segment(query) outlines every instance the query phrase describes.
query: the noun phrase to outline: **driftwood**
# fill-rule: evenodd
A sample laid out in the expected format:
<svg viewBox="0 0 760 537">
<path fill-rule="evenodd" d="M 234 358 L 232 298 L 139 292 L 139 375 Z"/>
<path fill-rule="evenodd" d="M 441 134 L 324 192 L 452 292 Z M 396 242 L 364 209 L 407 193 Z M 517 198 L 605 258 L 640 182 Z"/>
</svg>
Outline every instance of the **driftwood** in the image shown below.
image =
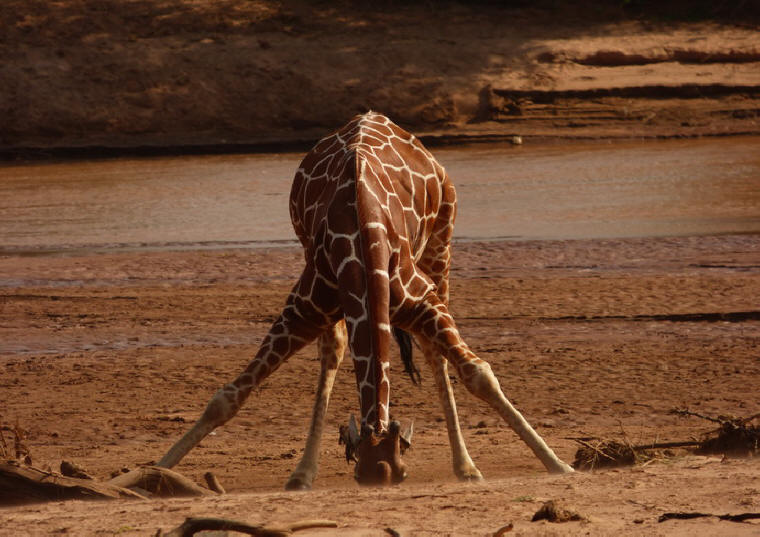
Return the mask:
<svg viewBox="0 0 760 537">
<path fill-rule="evenodd" d="M 22 504 L 75 499 L 103 499 L 136 498 L 145 499 L 145 497 L 133 491 L 115 484 L 98 482 L 92 480 L 67 477 L 29 466 L 23 466 L 13 461 L 0 462 L 0 505 L 18 505 Z"/>
<path fill-rule="evenodd" d="M 162 537 L 190 537 L 202 531 L 232 531 L 260 537 L 285 537 L 290 535 L 295 531 L 312 528 L 337 528 L 337 522 L 326 520 L 305 520 L 282 526 L 274 526 L 252 525 L 241 521 L 219 518 L 211 518 L 189 517 L 181 525 L 167 533 L 158 533 Z"/>
<path fill-rule="evenodd" d="M 186 477 L 169 469 L 151 466 L 139 468 L 118 476 L 106 482 L 100 482 L 90 478 L 70 477 L 36 468 L 13 461 L 0 463 L 0 505 L 13 505 L 75 499 L 117 499 L 122 498 L 145 499 L 152 497 L 202 496 L 214 495 L 215 492 L 197 485 Z M 219 491 L 224 490 L 215 478 Z"/>
<path fill-rule="evenodd" d="M 118 476 L 108 481 L 109 484 L 130 489 L 136 488 L 148 492 L 153 496 L 162 497 L 193 496 L 201 496 L 214 495 L 215 493 L 194 483 L 186 477 L 169 469 L 153 466 L 145 466 Z"/>
</svg>

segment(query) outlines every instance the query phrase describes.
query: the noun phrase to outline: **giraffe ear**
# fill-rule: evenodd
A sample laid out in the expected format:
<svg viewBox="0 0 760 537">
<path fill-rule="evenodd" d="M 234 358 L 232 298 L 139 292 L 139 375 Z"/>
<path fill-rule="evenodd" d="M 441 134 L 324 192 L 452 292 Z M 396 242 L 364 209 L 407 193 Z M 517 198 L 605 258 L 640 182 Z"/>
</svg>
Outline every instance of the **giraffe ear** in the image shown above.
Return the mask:
<svg viewBox="0 0 760 537">
<path fill-rule="evenodd" d="M 360 440 L 360 436 L 357 423 L 354 415 L 351 414 L 349 419 L 348 428 L 348 437 L 351 444 L 354 448 L 358 445 Z"/>
<path fill-rule="evenodd" d="M 402 442 L 402 446 L 403 450 L 408 449 L 411 445 L 414 428 L 414 421 L 412 420 L 407 428 L 400 433 L 401 440 Z"/>
<path fill-rule="evenodd" d="M 339 428 L 339 444 L 345 444 L 345 456 L 347 462 L 358 462 L 358 459 L 356 455 L 356 450 L 358 446 L 360 437 L 359 436 L 356 421 L 353 415 L 351 414 L 348 425 L 341 425 Z"/>
</svg>

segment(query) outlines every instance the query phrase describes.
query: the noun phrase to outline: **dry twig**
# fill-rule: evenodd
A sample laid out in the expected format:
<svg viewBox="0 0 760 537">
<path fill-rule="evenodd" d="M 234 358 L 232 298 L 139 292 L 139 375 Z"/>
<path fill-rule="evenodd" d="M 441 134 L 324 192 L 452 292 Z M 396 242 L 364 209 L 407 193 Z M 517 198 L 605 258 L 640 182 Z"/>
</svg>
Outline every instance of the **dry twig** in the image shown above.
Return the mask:
<svg viewBox="0 0 760 537">
<path fill-rule="evenodd" d="M 715 517 L 720 520 L 736 522 L 744 522 L 753 519 L 760 519 L 760 513 L 742 513 L 734 515 L 727 514 L 723 515 L 719 515 L 707 513 L 695 512 L 668 512 L 670 513 L 665 513 L 658 518 L 658 522 L 664 522 L 673 519 L 679 519 L 681 520 L 708 517 Z"/>
<path fill-rule="evenodd" d="M 159 532 L 156 536 L 165 537 L 191 537 L 199 532 L 208 530 L 217 531 L 232 531 L 260 537 L 286 537 L 296 531 L 312 528 L 336 528 L 338 523 L 328 520 L 308 520 L 300 521 L 283 526 L 274 526 L 252 525 L 245 522 L 220 518 L 196 517 L 189 517 L 181 525 L 165 534 Z"/>
<path fill-rule="evenodd" d="M 741 456 L 752 456 L 760 453 L 760 425 L 754 425 L 750 423 L 760 417 L 760 413 L 744 418 L 720 416 L 716 418 L 692 412 L 686 409 L 673 409 L 672 413 L 682 416 L 696 417 L 719 424 L 718 428 L 705 434 L 695 452 L 701 454 L 719 454 Z"/>
</svg>

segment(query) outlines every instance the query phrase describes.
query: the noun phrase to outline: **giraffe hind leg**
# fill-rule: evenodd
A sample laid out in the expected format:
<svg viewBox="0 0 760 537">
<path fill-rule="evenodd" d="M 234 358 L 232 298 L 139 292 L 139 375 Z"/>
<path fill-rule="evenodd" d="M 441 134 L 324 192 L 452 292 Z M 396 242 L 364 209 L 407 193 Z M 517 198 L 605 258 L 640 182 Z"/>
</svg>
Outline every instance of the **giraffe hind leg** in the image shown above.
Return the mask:
<svg viewBox="0 0 760 537">
<path fill-rule="evenodd" d="M 499 383 L 492 371 L 490 365 L 476 356 L 461 338 L 453 320 L 446 307 L 434 293 L 430 293 L 403 317 L 411 320 L 406 328 L 435 347 L 455 368 L 467 389 L 474 395 L 494 408 L 499 414 L 536 455 L 550 473 L 567 473 L 573 471 L 571 467 L 559 459 L 521 414 L 504 395 Z"/>
<path fill-rule="evenodd" d="M 284 487 L 288 490 L 310 490 L 318 470 L 319 448 L 330 396 L 338 368 L 342 360 L 347 342 L 346 330 L 344 321 L 339 321 L 320 336 L 318 344 L 320 355 L 321 369 L 310 427 L 303 456 Z"/>
<path fill-rule="evenodd" d="M 427 339 L 420 339 L 427 362 L 433 371 L 437 390 L 445 418 L 452 456 L 453 471 L 460 481 L 482 481 L 482 475 L 471 459 L 466 447 L 459 422 L 454 394 L 448 376 L 446 360 Z M 436 223 L 434 230 L 416 267 L 432 280 L 436 287 L 436 294 L 443 305 L 447 305 L 449 293 L 450 247 L 452 229 L 449 219 L 445 213 Z"/>
<path fill-rule="evenodd" d="M 437 390 L 445 418 L 452 455 L 453 470 L 458 479 L 462 481 L 482 481 L 482 475 L 472 460 L 467 450 L 459 423 L 455 399 L 448 375 L 447 368 L 447 363 L 430 342 L 423 339 L 422 344 L 426 360 L 433 371 Z"/>
</svg>

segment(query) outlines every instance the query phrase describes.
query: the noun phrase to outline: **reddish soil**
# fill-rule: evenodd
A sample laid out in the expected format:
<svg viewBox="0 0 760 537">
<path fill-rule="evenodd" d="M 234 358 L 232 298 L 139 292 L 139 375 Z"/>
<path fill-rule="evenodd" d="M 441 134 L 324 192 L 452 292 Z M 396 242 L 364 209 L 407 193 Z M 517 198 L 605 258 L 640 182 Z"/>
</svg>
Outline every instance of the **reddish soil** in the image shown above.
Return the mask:
<svg viewBox="0 0 760 537">
<path fill-rule="evenodd" d="M 188 515 L 221 516 L 256 523 L 290 522 L 307 517 L 337 520 L 338 530 L 308 530 L 303 535 L 384 535 L 387 526 L 405 535 L 489 535 L 511 521 L 522 535 L 632 535 L 757 534 L 758 525 L 707 518 L 657 523 L 659 514 L 674 511 L 696 511 L 719 514 L 760 511 L 760 472 L 756 460 L 696 456 L 676 451 L 643 466 L 556 477 L 547 475 L 528 450 L 498 418 L 454 382 L 469 451 L 486 478 L 483 484 L 459 484 L 452 475 L 445 426 L 425 367 L 422 387 L 413 387 L 393 362 L 393 413 L 403 421 L 415 419 L 415 443 L 405 458 L 412 474 L 405 484 L 385 490 L 359 489 L 337 443 L 337 429 L 357 405 L 351 360 L 344 362 L 331 403 L 320 471 L 313 493 L 297 494 L 280 491 L 300 454 L 305 438 L 318 368 L 313 346 L 295 356 L 254 395 L 238 416 L 191 452 L 176 469 L 200 482 L 205 471 L 214 471 L 230 494 L 212 499 L 57 503 L 0 509 L 0 535 L 147 535 L 177 526 Z M 564 460 L 572 461 L 578 436 L 596 436 L 640 443 L 691 439 L 712 428 L 709 422 L 670 415 L 673 408 L 687 408 L 704 414 L 749 416 L 758 412 L 760 323 L 756 297 L 760 294 L 760 238 L 752 235 L 692 238 L 470 243 L 456 244 L 451 307 L 463 333 L 478 354 L 491 362 L 509 397 Z M 75 461 L 103 480 L 114 470 L 156 460 L 199 414 L 216 388 L 236 374 L 253 354 L 301 267 L 300 253 L 290 248 L 261 251 L 180 252 L 0 258 L 0 386 L 2 423 L 22 427 L 35 465 L 57 467 L 62 459 Z M 563 501 L 589 520 L 559 524 L 529 521 L 532 515 L 548 498 Z"/>
</svg>

